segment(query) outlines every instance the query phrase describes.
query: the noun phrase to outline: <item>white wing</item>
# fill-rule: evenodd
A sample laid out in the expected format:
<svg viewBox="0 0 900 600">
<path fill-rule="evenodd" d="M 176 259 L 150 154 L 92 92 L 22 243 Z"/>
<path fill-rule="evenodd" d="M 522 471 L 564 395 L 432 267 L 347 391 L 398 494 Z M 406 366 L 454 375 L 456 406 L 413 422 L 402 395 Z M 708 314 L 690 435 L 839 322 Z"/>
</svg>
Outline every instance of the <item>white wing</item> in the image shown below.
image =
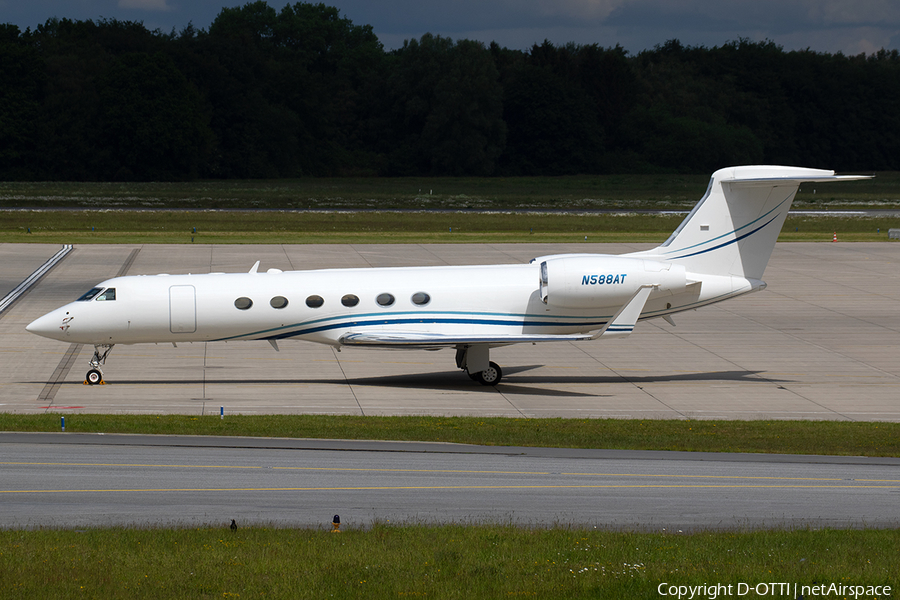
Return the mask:
<svg viewBox="0 0 900 600">
<path fill-rule="evenodd" d="M 394 331 L 380 331 L 361 333 L 348 333 L 341 337 L 339 341 L 342 345 L 372 347 L 421 349 L 451 347 L 479 344 L 485 344 L 491 346 L 500 346 L 521 343 L 556 342 L 565 341 L 579 341 L 591 339 L 591 334 L 552 335 L 530 334 L 449 334 Z"/>
</svg>

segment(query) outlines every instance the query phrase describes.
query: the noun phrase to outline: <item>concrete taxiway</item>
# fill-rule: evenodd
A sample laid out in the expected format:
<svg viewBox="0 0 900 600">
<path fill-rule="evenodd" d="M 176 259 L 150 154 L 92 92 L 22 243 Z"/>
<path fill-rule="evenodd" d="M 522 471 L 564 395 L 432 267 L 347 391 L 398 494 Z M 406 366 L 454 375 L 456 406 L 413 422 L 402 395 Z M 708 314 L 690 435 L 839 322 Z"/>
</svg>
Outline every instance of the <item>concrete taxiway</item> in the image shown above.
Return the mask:
<svg viewBox="0 0 900 600">
<path fill-rule="evenodd" d="M 623 340 L 512 346 L 492 351 L 492 358 L 504 368 L 504 381 L 495 388 L 482 387 L 455 368 L 453 351 L 413 352 L 349 349 L 339 353 L 327 347 L 301 342 L 282 342 L 277 353 L 266 342 L 115 346 L 104 370 L 108 386 L 82 385 L 93 348 L 56 342 L 28 334 L 24 328 L 33 319 L 79 296 L 99 281 L 117 275 L 249 270 L 257 259 L 264 269 L 503 263 L 526 262 L 535 256 L 566 252 L 624 253 L 648 247 L 634 244 L 330 245 L 215 246 L 207 245 L 80 245 L 0 318 L 0 411 L 23 413 L 57 412 L 217 414 L 222 406 L 227 414 L 298 413 L 388 415 L 472 415 L 522 417 L 588 417 L 724 419 L 822 419 L 900 422 L 900 244 L 840 243 L 786 243 L 777 245 L 765 275 L 766 291 L 676 316 L 674 328 L 660 319 L 639 323 L 633 335 Z M 8 291 L 60 248 L 55 245 L 0 244 L 0 284 Z"/>
</svg>

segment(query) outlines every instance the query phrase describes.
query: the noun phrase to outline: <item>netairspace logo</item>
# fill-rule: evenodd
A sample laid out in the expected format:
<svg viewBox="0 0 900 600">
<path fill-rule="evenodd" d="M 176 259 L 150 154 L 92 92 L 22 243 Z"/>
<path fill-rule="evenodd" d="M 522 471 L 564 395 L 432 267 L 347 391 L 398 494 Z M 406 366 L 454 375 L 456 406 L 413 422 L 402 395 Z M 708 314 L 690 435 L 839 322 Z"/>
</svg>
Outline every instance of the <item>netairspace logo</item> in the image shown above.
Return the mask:
<svg viewBox="0 0 900 600">
<path fill-rule="evenodd" d="M 892 597 L 892 586 L 874 586 L 852 585 L 832 583 L 828 584 L 808 585 L 786 582 L 767 582 L 752 584 L 743 582 L 735 584 L 672 585 L 665 582 L 658 585 L 657 591 L 659 595 L 683 600 L 704 599 L 713 600 L 726 597 L 789 597 L 794 598 L 837 597 L 855 599 Z"/>
</svg>

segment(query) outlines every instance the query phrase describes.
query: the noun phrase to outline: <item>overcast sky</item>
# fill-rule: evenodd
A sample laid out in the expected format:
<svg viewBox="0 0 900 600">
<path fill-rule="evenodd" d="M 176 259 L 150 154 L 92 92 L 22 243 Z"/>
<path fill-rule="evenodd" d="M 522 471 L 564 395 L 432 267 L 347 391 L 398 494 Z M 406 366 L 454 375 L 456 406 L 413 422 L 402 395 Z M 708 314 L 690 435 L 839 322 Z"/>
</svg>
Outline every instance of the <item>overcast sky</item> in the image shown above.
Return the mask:
<svg viewBox="0 0 900 600">
<path fill-rule="evenodd" d="M 900 49 L 900 0 L 331 0 L 324 3 L 336 7 L 356 25 L 370 24 L 387 49 L 400 47 L 405 39 L 418 38 L 428 32 L 458 39 L 473 39 L 521 50 L 547 39 L 556 44 L 571 42 L 583 44 L 596 43 L 605 47 L 620 45 L 633 54 L 677 37 L 685 45 L 717 46 L 742 37 L 756 41 L 769 39 L 788 50 L 809 48 L 815 51 L 848 54 L 871 53 L 882 48 Z M 0 0 L 0 22 L 33 28 L 52 17 L 80 20 L 106 18 L 140 21 L 149 29 L 180 30 L 191 21 L 198 28 L 207 29 L 223 6 L 239 6 L 246 2 L 227 0 Z M 288 0 L 269 0 L 270 6 L 280 10 Z"/>
</svg>

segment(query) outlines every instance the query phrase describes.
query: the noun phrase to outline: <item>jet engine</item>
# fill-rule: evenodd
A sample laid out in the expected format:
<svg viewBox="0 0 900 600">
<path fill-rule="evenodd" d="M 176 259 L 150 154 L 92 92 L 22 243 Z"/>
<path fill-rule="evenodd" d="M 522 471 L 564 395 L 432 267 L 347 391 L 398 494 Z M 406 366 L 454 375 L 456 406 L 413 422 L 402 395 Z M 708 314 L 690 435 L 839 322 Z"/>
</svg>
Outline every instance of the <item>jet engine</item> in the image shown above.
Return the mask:
<svg viewBox="0 0 900 600">
<path fill-rule="evenodd" d="M 687 280 L 684 266 L 672 263 L 624 257 L 597 255 L 547 257 L 540 262 L 540 290 L 542 302 L 551 306 L 562 308 L 591 308 L 621 306 L 631 299 L 640 287 L 649 285 L 655 287 L 651 297 L 670 295 L 685 291 Z"/>
</svg>

